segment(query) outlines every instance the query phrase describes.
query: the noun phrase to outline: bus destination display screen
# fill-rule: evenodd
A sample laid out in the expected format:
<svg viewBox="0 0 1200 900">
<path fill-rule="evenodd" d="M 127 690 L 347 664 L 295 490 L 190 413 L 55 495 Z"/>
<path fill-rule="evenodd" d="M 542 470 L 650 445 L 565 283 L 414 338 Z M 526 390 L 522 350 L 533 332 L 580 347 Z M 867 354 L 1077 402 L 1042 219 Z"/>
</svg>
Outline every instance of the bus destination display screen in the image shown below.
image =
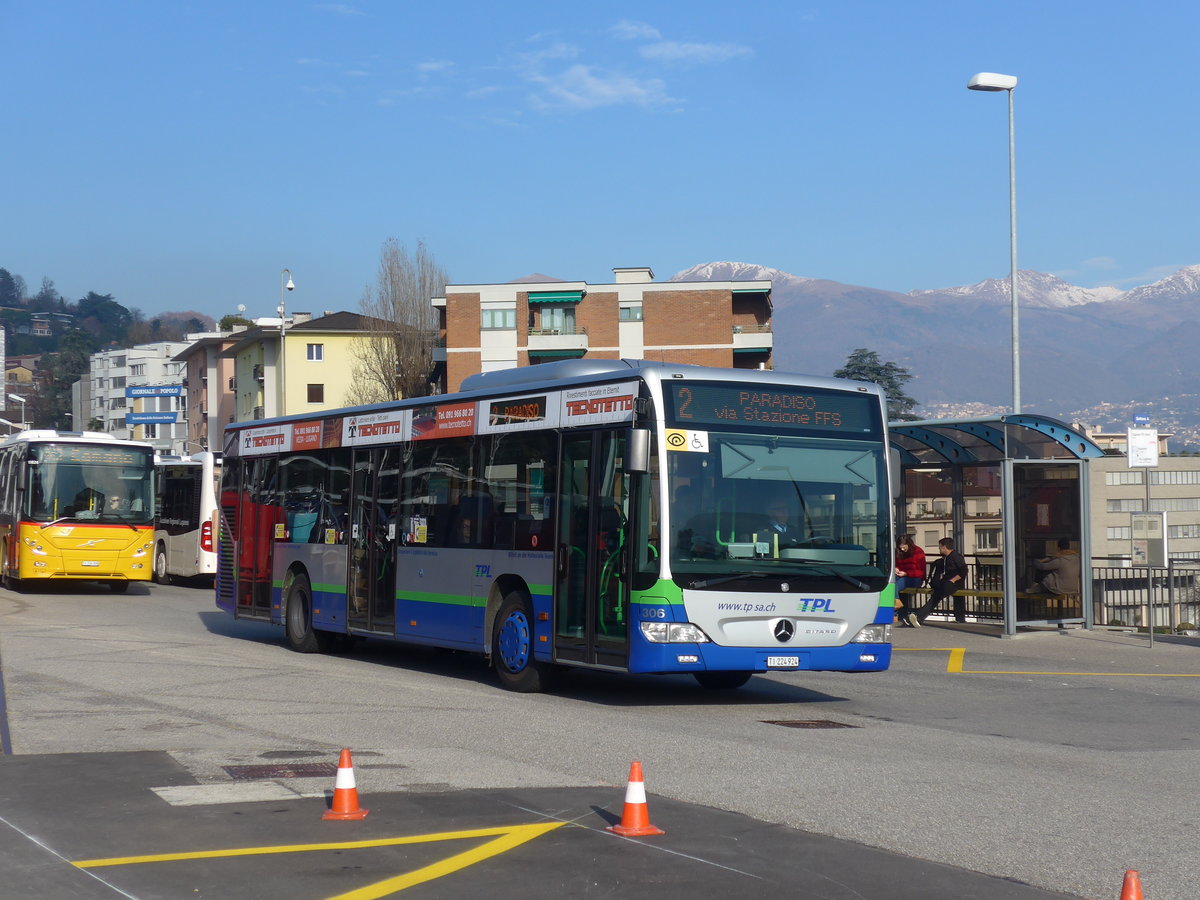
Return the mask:
<svg viewBox="0 0 1200 900">
<path fill-rule="evenodd" d="M 878 401 L 873 394 L 845 393 L 814 388 L 699 382 L 669 384 L 673 423 L 676 427 L 697 429 L 703 426 L 749 426 L 755 429 L 812 431 L 849 434 L 879 433 Z"/>
<path fill-rule="evenodd" d="M 489 411 L 489 424 L 493 426 L 501 426 L 535 422 L 545 420 L 547 409 L 547 396 L 537 396 L 510 400 L 495 401 L 490 404 Z"/>
<path fill-rule="evenodd" d="M 91 446 L 81 443 L 34 444 L 32 455 L 39 463 L 60 463 L 147 467 L 152 461 L 149 451 L 135 448 L 104 446 Z"/>
</svg>

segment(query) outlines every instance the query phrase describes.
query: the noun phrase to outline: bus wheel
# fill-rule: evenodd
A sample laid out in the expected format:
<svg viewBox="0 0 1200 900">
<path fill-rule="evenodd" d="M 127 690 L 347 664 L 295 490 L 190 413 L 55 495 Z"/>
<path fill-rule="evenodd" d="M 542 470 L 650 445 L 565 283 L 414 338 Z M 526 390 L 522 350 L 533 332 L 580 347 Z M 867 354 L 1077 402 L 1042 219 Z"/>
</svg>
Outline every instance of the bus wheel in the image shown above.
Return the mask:
<svg viewBox="0 0 1200 900">
<path fill-rule="evenodd" d="M 330 648 L 336 636 L 328 633 L 315 631 L 311 623 L 312 593 L 309 579 L 306 575 L 298 574 L 293 578 L 286 596 L 285 630 L 289 646 L 295 651 L 304 653 L 325 652 Z"/>
<path fill-rule="evenodd" d="M 497 615 L 493 643 L 493 661 L 501 686 L 515 692 L 538 692 L 548 689 L 552 667 L 534 660 L 533 618 L 528 600 L 519 593 L 513 592 L 506 596 Z"/>
<path fill-rule="evenodd" d="M 707 671 L 693 673 L 693 677 L 703 688 L 718 690 L 729 690 L 736 689 L 744 685 L 751 678 L 752 672 L 736 671 Z"/>
<path fill-rule="evenodd" d="M 8 549 L 6 544 L 3 549 L 3 572 L 2 576 L 3 586 L 10 591 L 20 591 L 22 586 L 22 579 L 13 575 L 8 563 Z"/>
<path fill-rule="evenodd" d="M 154 561 L 153 572 L 153 580 L 159 584 L 169 584 L 170 580 L 167 565 L 167 558 L 165 546 L 161 543 L 156 546 Z"/>
<path fill-rule="evenodd" d="M 113 593 L 127 593 L 130 582 L 122 580 L 114 580 L 109 583 L 110 588 Z"/>
</svg>

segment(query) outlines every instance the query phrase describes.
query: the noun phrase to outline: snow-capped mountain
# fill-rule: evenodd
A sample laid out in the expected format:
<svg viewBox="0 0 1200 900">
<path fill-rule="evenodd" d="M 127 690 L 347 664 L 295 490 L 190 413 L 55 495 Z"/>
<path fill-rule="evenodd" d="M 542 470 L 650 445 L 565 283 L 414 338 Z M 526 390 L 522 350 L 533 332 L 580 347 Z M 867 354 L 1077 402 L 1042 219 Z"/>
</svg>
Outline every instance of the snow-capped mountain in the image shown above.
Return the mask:
<svg viewBox="0 0 1200 900">
<path fill-rule="evenodd" d="M 697 265 L 677 273 L 667 280 L 674 281 L 724 281 L 771 280 L 778 287 L 796 287 L 817 280 L 794 275 L 775 268 L 749 263 L 726 261 Z"/>
<path fill-rule="evenodd" d="M 669 280 L 772 280 L 775 366 L 785 371 L 831 375 L 856 348 L 867 348 L 904 367 L 914 376 L 907 392 L 923 403 L 986 403 L 1002 409 L 1010 403 L 1011 360 L 1008 279 L 989 279 L 970 286 L 903 293 L 793 275 L 773 267 L 741 262 L 710 262 L 681 271 Z M 1200 297 L 1200 267 L 1188 266 L 1157 282 L 1124 292 L 1114 288 L 1082 288 L 1047 274 L 1021 270 L 1019 278 L 1023 409 L 1062 417 L 1086 407 L 1126 402 L 1159 403 L 1166 409 L 1172 398 L 1195 393 L 1200 377 Z M 1200 411 L 1190 413 L 1200 424 Z"/>
<path fill-rule="evenodd" d="M 1171 275 L 1154 283 L 1133 289 L 1127 292 L 1124 299 L 1129 303 L 1174 299 L 1190 300 L 1200 296 L 1200 264 L 1182 268 Z"/>
<path fill-rule="evenodd" d="M 1053 275 L 1029 270 L 1019 270 L 1017 283 L 1019 303 L 1024 307 L 1063 308 L 1077 307 L 1091 303 L 1103 303 L 1121 300 L 1126 292 L 1114 287 L 1086 288 L 1071 284 Z M 909 292 L 910 296 L 922 297 L 969 298 L 989 302 L 1010 302 L 1010 278 L 997 279 L 991 278 L 972 285 L 930 290 L 916 290 Z"/>
</svg>

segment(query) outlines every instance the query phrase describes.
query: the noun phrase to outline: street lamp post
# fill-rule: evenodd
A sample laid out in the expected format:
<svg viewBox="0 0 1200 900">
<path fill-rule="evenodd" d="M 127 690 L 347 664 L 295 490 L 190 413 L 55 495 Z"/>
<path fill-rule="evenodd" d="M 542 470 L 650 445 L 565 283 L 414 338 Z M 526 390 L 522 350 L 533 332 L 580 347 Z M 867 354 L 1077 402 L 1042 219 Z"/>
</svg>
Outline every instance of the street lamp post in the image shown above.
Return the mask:
<svg viewBox="0 0 1200 900">
<path fill-rule="evenodd" d="M 280 319 L 280 337 L 278 367 L 279 387 L 279 415 L 286 415 L 286 382 L 285 359 L 285 336 L 286 330 L 285 307 L 285 299 L 286 293 L 294 290 L 295 286 L 291 276 L 290 269 L 284 267 L 281 271 L 280 288 L 280 301 L 277 309 Z"/>
<path fill-rule="evenodd" d="M 1010 288 L 1012 347 L 1012 401 L 1014 414 L 1021 413 L 1020 384 L 1019 326 L 1017 250 L 1014 117 L 1013 94 L 1018 81 L 1015 76 L 987 72 L 974 75 L 968 82 L 968 90 L 995 92 L 1008 92 L 1008 115 L 1010 204 Z"/>
<path fill-rule="evenodd" d="M 12 400 L 21 403 L 22 410 L 21 421 L 23 430 L 28 428 L 28 424 L 26 414 L 26 399 L 18 395 L 8 392 L 7 397 Z"/>
</svg>

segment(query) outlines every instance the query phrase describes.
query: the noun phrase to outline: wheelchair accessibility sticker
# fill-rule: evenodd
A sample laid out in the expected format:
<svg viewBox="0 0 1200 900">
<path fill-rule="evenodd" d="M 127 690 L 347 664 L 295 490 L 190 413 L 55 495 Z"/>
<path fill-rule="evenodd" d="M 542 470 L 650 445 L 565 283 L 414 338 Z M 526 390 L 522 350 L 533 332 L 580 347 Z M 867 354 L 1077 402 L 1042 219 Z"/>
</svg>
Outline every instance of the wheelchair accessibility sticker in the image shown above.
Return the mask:
<svg viewBox="0 0 1200 900">
<path fill-rule="evenodd" d="M 668 450 L 709 453 L 708 431 L 694 431 L 678 429 L 667 429 L 665 439 Z"/>
</svg>

